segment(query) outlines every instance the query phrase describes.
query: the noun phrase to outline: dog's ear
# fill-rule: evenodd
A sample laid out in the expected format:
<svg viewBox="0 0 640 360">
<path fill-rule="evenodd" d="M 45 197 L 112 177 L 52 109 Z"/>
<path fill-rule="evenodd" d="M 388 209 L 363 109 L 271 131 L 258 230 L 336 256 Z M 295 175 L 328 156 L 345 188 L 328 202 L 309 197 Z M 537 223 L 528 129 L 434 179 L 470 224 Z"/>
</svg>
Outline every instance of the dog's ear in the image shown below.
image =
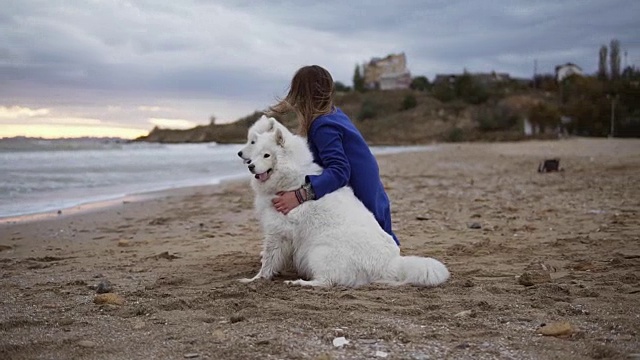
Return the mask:
<svg viewBox="0 0 640 360">
<path fill-rule="evenodd" d="M 282 129 L 277 129 L 275 133 L 275 136 L 276 142 L 279 146 L 284 147 L 285 143 L 284 135 L 283 134 L 281 130 Z"/>
<path fill-rule="evenodd" d="M 268 118 L 269 122 L 269 126 L 267 132 L 273 131 L 275 127 L 275 119 L 273 118 Z"/>
</svg>

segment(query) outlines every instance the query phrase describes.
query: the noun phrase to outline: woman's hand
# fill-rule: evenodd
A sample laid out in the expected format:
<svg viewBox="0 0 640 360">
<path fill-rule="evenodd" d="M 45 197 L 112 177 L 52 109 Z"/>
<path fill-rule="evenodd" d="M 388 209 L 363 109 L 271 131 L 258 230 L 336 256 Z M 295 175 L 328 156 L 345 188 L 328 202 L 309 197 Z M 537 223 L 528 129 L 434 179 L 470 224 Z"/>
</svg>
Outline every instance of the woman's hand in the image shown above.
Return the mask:
<svg viewBox="0 0 640 360">
<path fill-rule="evenodd" d="M 277 211 L 282 213 L 282 214 L 286 215 L 300 204 L 295 194 L 295 191 L 289 191 L 287 192 L 281 192 L 277 194 L 278 196 L 273 199 L 272 198 L 272 202 Z M 306 195 L 303 190 L 301 190 L 304 197 L 306 200 Z"/>
</svg>

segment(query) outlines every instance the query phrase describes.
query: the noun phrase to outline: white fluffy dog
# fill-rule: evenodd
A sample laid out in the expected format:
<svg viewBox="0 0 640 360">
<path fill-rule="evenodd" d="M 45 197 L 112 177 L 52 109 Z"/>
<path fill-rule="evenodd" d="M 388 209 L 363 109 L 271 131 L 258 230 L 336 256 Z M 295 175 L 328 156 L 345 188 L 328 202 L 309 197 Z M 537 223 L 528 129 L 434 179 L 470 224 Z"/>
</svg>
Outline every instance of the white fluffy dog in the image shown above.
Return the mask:
<svg viewBox="0 0 640 360">
<path fill-rule="evenodd" d="M 299 136 L 293 134 L 281 123 L 274 118 L 263 115 L 249 128 L 247 135 L 247 141 L 245 145 L 237 154 L 243 159 L 244 163 L 250 163 L 255 151 L 257 138 L 260 134 L 277 129 L 281 130 L 284 136 L 290 138 L 290 145 L 298 147 L 308 147 L 305 139 Z M 307 160 L 305 151 L 296 151 L 294 154 L 300 158 L 295 161 L 304 162 Z"/>
<path fill-rule="evenodd" d="M 449 272 L 443 264 L 435 259 L 411 256 L 400 256 L 400 251 L 393 238 L 380 227 L 373 215 L 355 196 L 350 187 L 344 187 L 324 196 L 320 199 L 306 202 L 298 206 L 286 216 L 276 211 L 271 202 L 278 192 L 297 189 L 303 184 L 305 175 L 321 173 L 321 168 L 314 164 L 312 155 L 305 142 L 303 147 L 297 140 L 301 138 L 276 126 L 275 130 L 256 134 L 249 170 L 254 174 L 251 185 L 255 193 L 255 209 L 261 221 L 264 234 L 261 269 L 255 277 L 240 281 L 249 282 L 262 278 L 270 279 L 290 264 L 303 279 L 286 282 L 295 285 L 322 286 L 339 285 L 353 287 L 375 282 L 398 285 L 411 284 L 422 286 L 436 286 L 449 279 Z"/>
</svg>

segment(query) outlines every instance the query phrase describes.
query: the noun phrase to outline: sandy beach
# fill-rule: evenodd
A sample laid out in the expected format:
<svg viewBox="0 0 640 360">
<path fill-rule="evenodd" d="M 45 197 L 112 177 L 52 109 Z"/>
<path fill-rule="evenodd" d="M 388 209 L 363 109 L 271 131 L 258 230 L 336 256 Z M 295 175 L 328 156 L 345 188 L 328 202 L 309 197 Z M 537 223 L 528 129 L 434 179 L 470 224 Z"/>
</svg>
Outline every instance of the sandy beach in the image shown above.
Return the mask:
<svg viewBox="0 0 640 360">
<path fill-rule="evenodd" d="M 0 359 L 8 359 L 406 359 L 640 359 L 640 140 L 578 139 L 513 143 L 443 144 L 430 151 L 379 156 L 380 169 L 392 203 L 394 227 L 406 255 L 432 256 L 444 262 L 453 274 L 449 282 L 437 288 L 370 286 L 357 289 L 338 288 L 314 289 L 286 286 L 282 280 L 293 278 L 294 274 L 246 285 L 235 280 L 254 275 L 260 267 L 261 231 L 252 209 L 253 196 L 247 180 L 207 187 L 187 188 L 140 201 L 119 201 L 106 207 L 0 224 Z M 536 171 L 541 160 L 557 157 L 564 171 L 540 174 Z M 338 348 L 331 342 L 342 336 L 350 343 Z M 115 295 L 97 295 L 98 289 Z"/>
</svg>

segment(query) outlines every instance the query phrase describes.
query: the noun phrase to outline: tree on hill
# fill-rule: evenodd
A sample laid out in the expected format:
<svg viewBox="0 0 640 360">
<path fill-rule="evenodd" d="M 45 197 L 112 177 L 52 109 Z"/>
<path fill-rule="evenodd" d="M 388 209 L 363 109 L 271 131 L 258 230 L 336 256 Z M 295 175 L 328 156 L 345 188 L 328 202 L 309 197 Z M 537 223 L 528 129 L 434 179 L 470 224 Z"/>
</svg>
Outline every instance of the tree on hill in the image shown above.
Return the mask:
<svg viewBox="0 0 640 360">
<path fill-rule="evenodd" d="M 423 91 L 427 90 L 430 88 L 430 84 L 428 79 L 424 76 L 418 76 L 413 78 L 411 84 L 410 83 L 410 88 L 414 90 Z"/>
<path fill-rule="evenodd" d="M 347 92 L 351 91 L 351 88 L 345 85 L 339 81 L 336 81 L 334 84 L 335 91 L 340 92 Z"/>
<path fill-rule="evenodd" d="M 606 45 L 602 45 L 599 52 L 598 73 L 598 78 L 601 80 L 606 80 L 607 78 L 607 56 L 608 50 Z"/>
<path fill-rule="evenodd" d="M 610 74 L 612 80 L 617 80 L 620 75 L 620 43 L 617 39 L 613 39 L 610 43 Z"/>
<path fill-rule="evenodd" d="M 454 89 L 457 97 L 460 98 L 466 102 L 472 104 L 481 104 L 487 101 L 489 97 L 489 95 L 485 88 L 471 75 L 465 71 L 462 75 L 456 78 L 454 85 Z"/>
<path fill-rule="evenodd" d="M 360 70 L 360 66 L 356 65 L 354 72 L 353 81 L 353 87 L 355 91 L 362 92 L 365 90 L 364 77 L 361 75 Z"/>
</svg>

